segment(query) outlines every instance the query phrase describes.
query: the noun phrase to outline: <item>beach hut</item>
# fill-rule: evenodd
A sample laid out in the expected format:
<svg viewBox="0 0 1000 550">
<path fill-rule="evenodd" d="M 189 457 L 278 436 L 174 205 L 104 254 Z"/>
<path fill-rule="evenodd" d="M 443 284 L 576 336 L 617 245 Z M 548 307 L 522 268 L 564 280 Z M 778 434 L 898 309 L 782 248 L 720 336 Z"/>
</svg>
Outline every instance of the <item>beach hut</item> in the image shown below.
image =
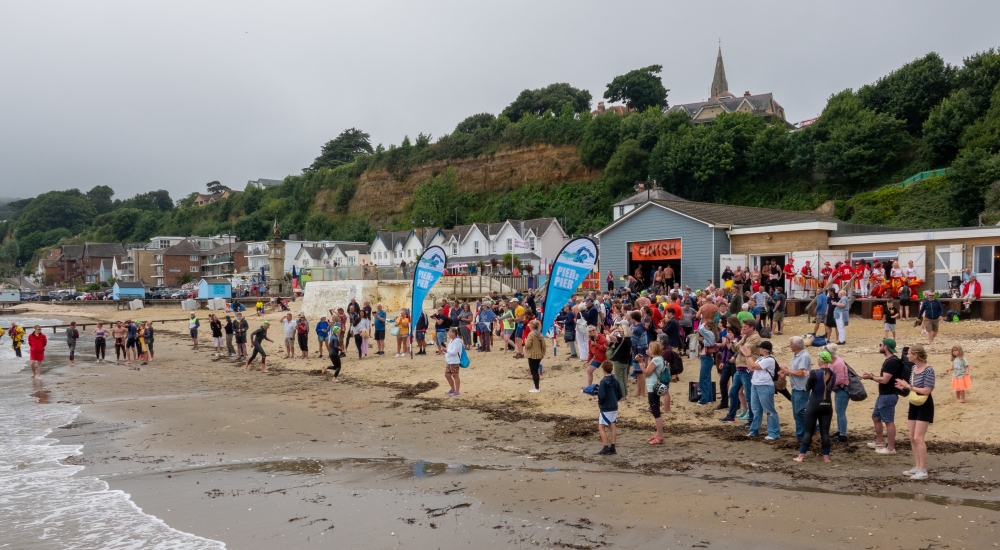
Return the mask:
<svg viewBox="0 0 1000 550">
<path fill-rule="evenodd" d="M 143 300 L 146 296 L 146 291 L 143 282 L 123 282 L 119 281 L 114 284 L 113 289 L 113 300 L 129 300 L 138 299 Z"/>
<path fill-rule="evenodd" d="M 232 288 L 231 281 L 227 279 L 210 279 L 202 278 L 198 285 L 198 299 L 213 299 L 215 298 L 232 299 Z"/>
</svg>

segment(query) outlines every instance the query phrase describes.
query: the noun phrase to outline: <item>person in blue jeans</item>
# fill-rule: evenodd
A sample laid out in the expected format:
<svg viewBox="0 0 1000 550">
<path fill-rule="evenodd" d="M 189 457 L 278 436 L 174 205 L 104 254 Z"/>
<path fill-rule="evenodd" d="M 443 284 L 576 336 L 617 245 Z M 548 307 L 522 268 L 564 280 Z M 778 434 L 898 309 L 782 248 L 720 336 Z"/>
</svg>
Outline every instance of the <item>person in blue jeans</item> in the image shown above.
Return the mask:
<svg viewBox="0 0 1000 550">
<path fill-rule="evenodd" d="M 801 442 L 805 432 L 805 423 L 806 409 L 808 405 L 810 394 L 806 387 L 812 364 L 811 357 L 805 349 L 804 340 L 800 337 L 796 336 L 789 339 L 789 347 L 793 355 L 790 365 L 786 368 L 780 366 L 778 371 L 788 377 L 791 387 L 791 399 L 797 439 Z"/>
<path fill-rule="evenodd" d="M 730 391 L 730 407 L 727 416 L 719 420 L 725 423 L 734 423 L 739 419 L 746 420 L 748 429 L 754 419 L 754 414 L 749 405 L 751 396 L 751 380 L 749 364 L 755 355 L 757 347 L 763 341 L 755 330 L 755 321 L 750 317 L 742 323 L 740 335 L 726 342 L 732 350 L 738 352 L 735 358 L 736 371 Z M 744 394 L 747 405 L 745 416 L 738 416 L 737 411 L 740 405 L 739 394 L 739 389 L 743 389 Z M 749 349 L 749 355 L 744 353 L 744 349 Z"/>
<path fill-rule="evenodd" d="M 717 348 L 716 344 L 718 339 L 718 330 L 713 320 L 709 319 L 702 323 L 698 330 L 698 338 L 701 344 L 700 362 L 701 366 L 699 380 L 699 387 L 701 395 L 698 405 L 706 405 L 715 401 L 712 391 L 712 371 L 715 365 L 715 355 Z"/>
<path fill-rule="evenodd" d="M 828 298 L 825 291 L 817 292 L 816 300 L 816 313 L 813 334 L 815 335 L 819 335 L 818 329 L 823 325 L 825 329 L 825 323 L 828 305 Z M 824 335 L 826 332 L 824 329 Z"/>
<path fill-rule="evenodd" d="M 756 437 L 760 435 L 760 428 L 764 415 L 767 415 L 767 432 L 766 441 L 777 440 L 780 436 L 780 422 L 774 404 L 774 397 L 775 391 L 773 378 L 777 364 L 771 355 L 772 351 L 772 343 L 766 340 L 759 343 L 758 350 L 760 354 L 756 360 L 750 358 L 750 349 L 744 346 L 743 353 L 748 356 L 749 369 L 751 370 L 751 410 L 753 414 L 753 419 L 747 437 Z"/>
<path fill-rule="evenodd" d="M 838 356 L 837 346 L 833 344 L 827 344 L 817 356 L 819 366 L 830 368 L 836 378 L 833 390 L 835 413 L 837 420 L 838 438 L 839 442 L 847 442 L 847 416 L 846 411 L 850 402 L 848 389 L 849 379 L 846 362 Z"/>
</svg>

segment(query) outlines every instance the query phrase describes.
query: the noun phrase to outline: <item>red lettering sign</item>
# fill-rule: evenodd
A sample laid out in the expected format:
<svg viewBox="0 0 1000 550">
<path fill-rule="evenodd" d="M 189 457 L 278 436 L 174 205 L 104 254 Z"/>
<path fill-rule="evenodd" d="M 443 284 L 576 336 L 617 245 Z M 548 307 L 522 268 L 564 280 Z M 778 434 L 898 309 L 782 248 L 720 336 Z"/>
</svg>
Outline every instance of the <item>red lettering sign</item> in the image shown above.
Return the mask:
<svg viewBox="0 0 1000 550">
<path fill-rule="evenodd" d="M 681 239 L 669 239 L 663 240 L 634 243 L 631 246 L 631 257 L 633 261 L 677 260 L 681 259 Z"/>
</svg>

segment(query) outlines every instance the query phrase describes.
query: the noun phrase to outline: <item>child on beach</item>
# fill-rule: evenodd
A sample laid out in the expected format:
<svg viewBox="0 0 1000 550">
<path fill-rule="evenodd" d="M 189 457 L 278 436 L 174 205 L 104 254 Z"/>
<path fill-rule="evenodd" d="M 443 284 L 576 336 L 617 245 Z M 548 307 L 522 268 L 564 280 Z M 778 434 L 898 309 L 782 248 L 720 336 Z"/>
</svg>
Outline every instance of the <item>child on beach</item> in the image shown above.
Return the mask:
<svg viewBox="0 0 1000 550">
<path fill-rule="evenodd" d="M 971 388 L 971 381 L 968 361 L 964 357 L 964 352 L 961 346 L 956 345 L 951 349 L 952 367 L 945 372 L 952 372 L 952 379 L 951 384 L 956 393 L 956 398 L 959 403 L 965 403 L 966 391 Z"/>
<path fill-rule="evenodd" d="M 614 366 L 611 361 L 604 361 L 600 366 L 605 375 L 600 381 L 598 389 L 599 421 L 599 429 L 603 446 L 602 450 L 597 453 L 600 455 L 609 455 L 616 454 L 618 402 L 623 396 L 622 388 L 617 379 L 612 373 Z M 607 431 L 605 427 L 610 427 L 610 445 Z"/>
</svg>

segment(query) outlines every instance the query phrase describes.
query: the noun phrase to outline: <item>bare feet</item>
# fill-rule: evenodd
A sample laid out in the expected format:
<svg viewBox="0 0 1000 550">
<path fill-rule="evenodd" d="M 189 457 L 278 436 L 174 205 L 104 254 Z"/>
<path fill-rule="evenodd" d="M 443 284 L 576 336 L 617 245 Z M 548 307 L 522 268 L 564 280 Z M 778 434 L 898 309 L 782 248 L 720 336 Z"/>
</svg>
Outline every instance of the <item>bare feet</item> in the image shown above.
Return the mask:
<svg viewBox="0 0 1000 550">
<path fill-rule="evenodd" d="M 830 463 L 831 461 L 829 456 L 828 455 L 824 455 L 823 459 L 825 463 Z"/>
<path fill-rule="evenodd" d="M 805 455 L 804 454 L 800 454 L 792 460 L 800 463 L 804 461 L 805 457 Z"/>
</svg>

